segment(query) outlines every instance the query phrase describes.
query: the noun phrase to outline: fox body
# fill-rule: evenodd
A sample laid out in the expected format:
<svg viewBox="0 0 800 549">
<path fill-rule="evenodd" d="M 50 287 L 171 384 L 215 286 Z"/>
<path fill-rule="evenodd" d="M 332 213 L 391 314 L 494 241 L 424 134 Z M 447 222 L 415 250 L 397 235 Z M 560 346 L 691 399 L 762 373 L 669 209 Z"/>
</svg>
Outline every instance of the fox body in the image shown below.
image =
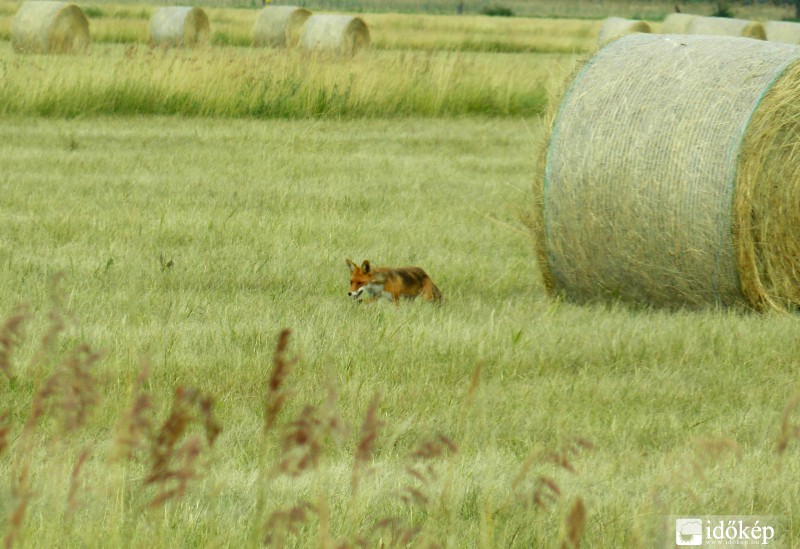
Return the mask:
<svg viewBox="0 0 800 549">
<path fill-rule="evenodd" d="M 385 298 L 397 304 L 401 297 L 414 299 L 419 296 L 428 301 L 440 302 L 442 298 L 441 292 L 424 270 L 418 267 L 391 268 L 387 267 L 371 267 L 369 261 L 364 260 L 360 267 L 349 259 L 345 260 L 351 272 L 349 297 L 359 301 L 371 298 Z"/>
</svg>

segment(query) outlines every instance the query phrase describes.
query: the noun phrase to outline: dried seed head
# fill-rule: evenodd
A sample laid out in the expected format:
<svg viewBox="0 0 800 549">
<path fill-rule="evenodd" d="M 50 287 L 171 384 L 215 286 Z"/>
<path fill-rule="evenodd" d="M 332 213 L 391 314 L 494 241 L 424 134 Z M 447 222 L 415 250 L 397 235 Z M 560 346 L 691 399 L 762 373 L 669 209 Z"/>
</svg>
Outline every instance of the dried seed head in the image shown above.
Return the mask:
<svg viewBox="0 0 800 549">
<path fill-rule="evenodd" d="M 0 371 L 10 379 L 13 376 L 11 355 L 14 348 L 19 345 L 23 337 L 23 332 L 24 324 L 30 319 L 30 315 L 26 307 L 20 307 L 17 311 L 7 318 L 0 328 Z"/>
<path fill-rule="evenodd" d="M 579 549 L 581 539 L 585 530 L 586 524 L 586 510 L 582 498 L 578 497 L 569 511 L 565 521 L 566 529 L 566 535 L 561 545 L 561 549 Z"/>
</svg>

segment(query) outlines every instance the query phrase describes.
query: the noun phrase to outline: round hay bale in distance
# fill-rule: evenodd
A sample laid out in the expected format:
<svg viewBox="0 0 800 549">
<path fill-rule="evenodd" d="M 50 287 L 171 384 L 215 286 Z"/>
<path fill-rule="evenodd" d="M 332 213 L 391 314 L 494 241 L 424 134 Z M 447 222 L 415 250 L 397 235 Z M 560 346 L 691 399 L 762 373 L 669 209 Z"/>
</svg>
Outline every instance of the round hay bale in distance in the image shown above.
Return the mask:
<svg viewBox="0 0 800 549">
<path fill-rule="evenodd" d="M 342 53 L 352 53 L 370 44 L 370 33 L 366 24 L 361 18 L 342 15 L 323 15 L 315 14 L 308 18 L 302 30 L 299 43 L 304 48 L 312 50 L 324 50 Z"/>
<path fill-rule="evenodd" d="M 764 26 L 766 34 L 767 40 L 777 42 L 793 44 L 795 45 L 800 44 L 800 23 L 781 21 L 768 21 Z"/>
<path fill-rule="evenodd" d="M 635 33 L 650 33 L 651 29 L 650 25 L 644 21 L 632 20 L 616 17 L 610 17 L 604 20 L 598 35 L 597 44 L 601 46 L 624 35 Z"/>
<path fill-rule="evenodd" d="M 88 20 L 78 5 L 55 1 L 26 1 L 21 5 L 14 18 L 12 25 L 12 47 L 16 52 L 25 53 L 64 53 L 77 52 L 85 49 L 90 43 L 89 25 Z"/>
<path fill-rule="evenodd" d="M 747 20 L 718 17 L 697 17 L 689 24 L 688 34 L 723 36 L 737 36 L 757 39 L 762 40 L 766 40 L 766 32 L 762 23 Z"/>
<path fill-rule="evenodd" d="M 689 28 L 692 22 L 698 17 L 697 15 L 680 13 L 672 13 L 665 18 L 662 24 L 661 30 L 661 34 L 689 34 Z"/>
<path fill-rule="evenodd" d="M 598 52 L 577 74 L 561 101 L 548 136 L 536 180 L 535 232 L 537 255 L 547 290 L 577 302 L 617 300 L 664 307 L 745 306 L 760 310 L 796 310 L 800 305 L 800 141 L 800 102 L 796 100 L 800 77 L 800 48 L 784 44 L 729 37 L 636 34 L 619 39 Z"/>
<path fill-rule="evenodd" d="M 292 47 L 297 45 L 303 25 L 312 14 L 308 9 L 292 6 L 267 6 L 261 12 L 253 28 L 253 46 L 262 47 L 266 46 L 279 47 L 287 46 Z"/>
<path fill-rule="evenodd" d="M 195 47 L 208 45 L 210 41 L 210 27 L 208 18 L 204 10 L 195 7 L 175 6 L 159 8 L 151 18 L 150 27 L 150 36 L 153 44 L 158 45 L 176 47 Z"/>
</svg>

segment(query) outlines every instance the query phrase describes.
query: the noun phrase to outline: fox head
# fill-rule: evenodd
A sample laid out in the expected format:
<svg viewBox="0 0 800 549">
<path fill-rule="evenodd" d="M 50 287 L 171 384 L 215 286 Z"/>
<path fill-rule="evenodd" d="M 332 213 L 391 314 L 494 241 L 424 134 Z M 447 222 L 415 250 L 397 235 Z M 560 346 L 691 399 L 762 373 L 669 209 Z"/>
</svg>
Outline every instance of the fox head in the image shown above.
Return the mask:
<svg viewBox="0 0 800 549">
<path fill-rule="evenodd" d="M 353 261 L 347 259 L 346 263 L 348 266 L 351 274 L 350 279 L 350 289 L 347 295 L 356 300 L 361 300 L 367 297 L 376 297 L 381 295 L 383 291 L 386 278 L 383 273 L 377 273 L 371 269 L 370 264 L 368 260 L 364 260 L 359 268 Z"/>
</svg>

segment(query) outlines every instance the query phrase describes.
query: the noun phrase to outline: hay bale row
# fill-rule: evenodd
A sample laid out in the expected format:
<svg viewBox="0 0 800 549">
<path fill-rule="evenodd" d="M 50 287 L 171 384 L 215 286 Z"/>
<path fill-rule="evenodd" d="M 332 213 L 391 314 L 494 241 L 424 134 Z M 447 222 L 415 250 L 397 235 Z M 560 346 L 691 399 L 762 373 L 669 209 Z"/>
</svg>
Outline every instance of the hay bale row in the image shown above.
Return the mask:
<svg viewBox="0 0 800 549">
<path fill-rule="evenodd" d="M 537 253 L 546 287 L 553 293 L 579 302 L 620 300 L 655 306 L 746 306 L 759 310 L 800 308 L 800 145 L 795 137 L 800 131 L 800 103 L 795 98 L 800 81 L 800 47 L 763 41 L 719 36 L 686 36 L 635 34 L 619 39 L 598 52 L 575 77 L 562 99 L 548 137 L 536 183 Z"/>
<path fill-rule="evenodd" d="M 643 21 L 626 19 L 617 17 L 609 17 L 604 20 L 600 29 L 597 40 L 598 46 L 602 46 L 611 41 L 625 35 L 639 32 L 642 33 L 650 33 L 651 31 L 649 24 Z"/>
<path fill-rule="evenodd" d="M 342 53 L 352 53 L 370 44 L 369 29 L 364 21 L 357 17 L 341 15 L 312 15 L 310 11 L 292 6 L 267 6 L 261 13 L 253 29 L 253 41 L 255 46 L 291 47 L 299 44 L 303 48 L 313 50 L 324 50 Z"/>
<path fill-rule="evenodd" d="M 80 8 L 74 4 L 54 1 L 28 1 L 21 5 L 14 18 L 12 25 L 12 47 L 14 51 L 21 53 L 64 53 L 77 52 L 85 49 L 90 41 L 88 20 Z"/>
<path fill-rule="evenodd" d="M 367 26 L 361 18 L 341 15 L 313 15 L 306 9 L 290 6 L 268 6 L 260 14 L 253 28 L 253 42 L 255 46 L 293 46 L 299 44 L 308 49 L 335 51 L 341 53 L 351 53 L 370 44 L 370 34 Z M 23 3 L 15 16 L 12 26 L 12 46 L 15 51 L 29 53 L 60 53 L 80 51 L 90 43 L 88 19 L 77 5 L 54 1 L 30 0 Z M 209 19 L 201 8 L 181 6 L 162 7 L 155 12 L 150 21 L 150 42 L 154 45 L 173 47 L 196 47 L 208 45 L 211 37 Z"/>
<path fill-rule="evenodd" d="M 665 18 L 661 27 L 661 34 L 686 34 L 732 36 L 738 36 L 766 40 L 768 35 L 764 24 L 752 21 L 737 19 L 714 17 L 704 17 L 690 14 L 674 13 Z M 636 32 L 651 33 L 650 27 L 646 22 L 610 17 L 605 20 L 598 35 L 598 45 L 602 46 L 622 36 Z M 796 31 L 800 35 L 800 30 Z"/>
<path fill-rule="evenodd" d="M 765 24 L 753 21 L 739 19 L 715 17 L 706 17 L 689 14 L 674 13 L 665 18 L 661 28 L 661 34 L 691 34 L 721 36 L 737 36 L 764 40 L 768 39 Z"/>
<path fill-rule="evenodd" d="M 690 23 L 688 27 L 688 34 L 719 36 L 737 36 L 762 40 L 766 40 L 766 33 L 763 24 L 753 21 L 739 19 L 715 17 L 695 17 Z"/>
<path fill-rule="evenodd" d="M 12 47 L 18 53 L 69 53 L 84 50 L 90 43 L 89 23 L 83 11 L 76 5 L 57 1 L 37 0 L 28 0 L 21 5 L 14 18 L 12 25 Z M 180 47 L 193 47 L 207 44 L 210 40 L 210 26 L 205 12 L 199 8 L 183 7 L 165 7 L 156 11 L 151 20 L 150 31 L 152 44 Z"/>
<path fill-rule="evenodd" d="M 800 23 L 781 21 L 769 21 L 764 24 L 745 20 L 708 17 L 679 13 L 673 13 L 665 18 L 661 28 L 661 34 L 695 34 L 718 35 L 740 36 L 796 45 L 800 44 Z"/>
</svg>

